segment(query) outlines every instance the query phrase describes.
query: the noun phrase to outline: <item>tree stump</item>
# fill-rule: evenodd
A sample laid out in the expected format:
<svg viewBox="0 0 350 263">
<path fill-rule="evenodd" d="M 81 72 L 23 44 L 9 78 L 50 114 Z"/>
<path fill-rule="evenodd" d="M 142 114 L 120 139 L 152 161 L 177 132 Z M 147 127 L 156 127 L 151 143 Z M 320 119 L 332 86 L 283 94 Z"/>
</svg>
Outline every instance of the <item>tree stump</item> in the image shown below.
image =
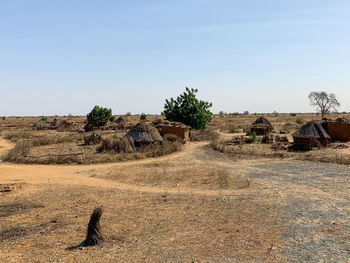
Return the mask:
<svg viewBox="0 0 350 263">
<path fill-rule="evenodd" d="M 88 224 L 87 235 L 86 239 L 83 242 L 83 246 L 94 246 L 100 244 L 104 239 L 101 231 L 100 222 L 99 223 L 102 213 L 103 213 L 103 209 L 101 207 L 96 207 L 91 215 L 90 220 Z"/>
</svg>

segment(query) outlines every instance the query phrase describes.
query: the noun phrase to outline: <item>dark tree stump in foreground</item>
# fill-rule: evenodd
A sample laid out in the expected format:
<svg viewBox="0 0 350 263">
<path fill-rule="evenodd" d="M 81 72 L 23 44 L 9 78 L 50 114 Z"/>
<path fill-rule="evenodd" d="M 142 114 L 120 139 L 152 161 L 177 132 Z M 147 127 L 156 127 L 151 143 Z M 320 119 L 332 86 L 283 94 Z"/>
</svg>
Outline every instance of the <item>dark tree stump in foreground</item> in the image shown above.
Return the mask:
<svg viewBox="0 0 350 263">
<path fill-rule="evenodd" d="M 87 236 L 85 240 L 82 244 L 84 246 L 94 246 L 100 244 L 104 239 L 102 235 L 100 224 L 100 219 L 103 212 L 103 210 L 101 207 L 96 207 L 91 215 L 89 223 L 88 222 Z"/>
</svg>

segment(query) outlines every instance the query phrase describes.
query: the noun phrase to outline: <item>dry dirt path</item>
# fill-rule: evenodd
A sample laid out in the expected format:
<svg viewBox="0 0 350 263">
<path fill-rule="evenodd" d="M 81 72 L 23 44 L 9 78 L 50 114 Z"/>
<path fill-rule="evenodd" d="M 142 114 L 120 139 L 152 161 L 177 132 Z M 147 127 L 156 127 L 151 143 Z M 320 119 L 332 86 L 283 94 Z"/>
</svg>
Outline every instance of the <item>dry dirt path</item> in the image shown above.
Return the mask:
<svg viewBox="0 0 350 263">
<path fill-rule="evenodd" d="M 115 163 L 84 165 L 52 165 L 22 164 L 4 163 L 0 161 L 0 184 L 24 183 L 32 185 L 45 184 L 59 184 L 68 185 L 91 186 L 149 193 L 163 193 L 165 192 L 175 194 L 194 194 L 211 196 L 222 195 L 239 195 L 239 192 L 230 190 L 210 190 L 190 189 L 148 186 L 140 186 L 132 184 L 128 184 L 101 178 L 91 176 L 91 171 L 107 171 L 124 167 L 140 167 L 141 170 L 144 165 L 155 163 L 166 163 L 179 160 L 180 166 L 182 161 L 190 162 L 198 160 L 195 155 L 199 148 L 207 146 L 209 142 L 192 142 L 185 145 L 182 151 L 165 156 L 141 160 Z M 0 139 L 0 156 L 9 150 L 15 145 L 5 140 Z M 211 160 L 199 160 L 205 163 L 211 162 Z M 32 188 L 25 188 L 28 191 Z M 227 165 L 223 161 L 221 164 Z M 219 165 L 220 161 L 215 164 Z"/>
<path fill-rule="evenodd" d="M 98 164 L 88 165 L 32 165 L 20 164 L 4 163 L 0 161 L 0 184 L 7 184 L 19 182 L 29 184 L 62 184 L 77 185 L 92 186 L 110 188 L 114 188 L 124 190 L 129 190 L 154 193 L 167 191 L 168 190 L 172 192 L 181 193 L 181 190 L 167 189 L 159 189 L 155 187 L 137 186 L 119 183 L 104 179 L 89 176 L 88 171 L 95 169 L 102 169 L 102 170 L 128 166 L 140 166 L 157 162 L 165 162 L 183 157 L 188 155 L 192 155 L 195 149 L 206 144 L 202 142 L 192 143 L 186 144 L 183 150 L 166 156 L 142 160 L 117 163 Z M 15 145 L 5 140 L 0 139 L 0 156 L 4 154 L 11 149 Z"/>
<path fill-rule="evenodd" d="M 238 196 L 246 193 L 262 197 L 265 192 L 270 194 L 276 205 L 283 207 L 283 212 L 279 214 L 278 226 L 287 229 L 281 238 L 285 244 L 278 248 L 291 262 L 347 262 L 350 257 L 350 167 L 342 166 L 304 162 L 273 160 L 243 160 L 235 161 L 228 159 L 222 154 L 210 151 L 207 142 L 196 142 L 185 145 L 182 151 L 166 156 L 138 161 L 93 165 L 23 165 L 4 163 L 0 163 L 0 184 L 22 182 L 33 185 L 52 184 L 88 186 L 146 193 L 163 193 L 189 195 L 214 196 Z M 109 172 L 123 168 L 142 169 L 150 165 L 158 165 L 163 164 L 175 167 L 194 165 L 210 165 L 217 168 L 230 170 L 243 173 L 252 180 L 252 187 L 245 189 L 223 189 L 217 190 L 178 188 L 163 186 L 139 185 L 107 179 Z M 14 145 L 10 143 L 0 139 L 0 154 L 6 153 Z M 104 175 L 92 177 L 92 173 Z"/>
</svg>

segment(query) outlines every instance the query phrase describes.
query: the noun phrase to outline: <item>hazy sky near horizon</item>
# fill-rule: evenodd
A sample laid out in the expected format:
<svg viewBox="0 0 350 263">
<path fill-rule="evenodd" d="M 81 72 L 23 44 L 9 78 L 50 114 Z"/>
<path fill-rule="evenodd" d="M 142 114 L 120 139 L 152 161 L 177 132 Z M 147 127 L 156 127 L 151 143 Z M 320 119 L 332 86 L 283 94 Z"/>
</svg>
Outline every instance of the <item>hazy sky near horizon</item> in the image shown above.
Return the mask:
<svg viewBox="0 0 350 263">
<path fill-rule="evenodd" d="M 96 105 L 113 108 L 113 114 L 136 113 L 161 113 L 166 98 L 174 97 L 183 92 L 186 86 L 199 89 L 199 98 L 213 102 L 213 111 L 240 112 L 247 110 L 251 112 L 314 112 L 306 97 L 312 91 L 324 91 L 335 93 L 341 104 L 340 111 L 350 111 L 350 1 L 346 0 L 144 0 L 121 1 L 63 0 L 58 1 L 36 0 L 1 0 L 0 5 L 0 115 L 63 115 L 67 114 L 82 115 L 87 113 Z"/>
</svg>

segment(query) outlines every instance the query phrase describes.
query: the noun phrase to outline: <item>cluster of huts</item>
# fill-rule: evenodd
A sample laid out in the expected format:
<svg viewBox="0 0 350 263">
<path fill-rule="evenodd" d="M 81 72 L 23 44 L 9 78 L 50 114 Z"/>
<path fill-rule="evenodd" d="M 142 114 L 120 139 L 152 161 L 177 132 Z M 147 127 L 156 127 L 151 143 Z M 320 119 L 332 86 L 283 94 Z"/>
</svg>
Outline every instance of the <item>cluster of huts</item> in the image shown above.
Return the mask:
<svg viewBox="0 0 350 263">
<path fill-rule="evenodd" d="M 293 134 L 293 139 L 295 148 L 304 149 L 309 150 L 316 146 L 324 147 L 332 142 L 341 141 L 343 142 L 350 141 L 350 121 L 343 119 L 338 119 L 336 120 L 329 120 L 313 121 L 309 122 Z"/>
<path fill-rule="evenodd" d="M 311 121 L 302 126 L 299 130 L 292 134 L 293 138 L 293 146 L 295 149 L 306 150 L 310 150 L 314 147 L 324 147 L 332 142 L 341 141 L 343 142 L 350 141 L 350 121 L 342 118 L 335 120 L 328 120 L 326 119 L 318 121 Z M 247 134 L 252 134 L 254 131 L 256 135 L 263 135 L 268 136 L 274 129 L 271 123 L 264 117 L 259 117 L 248 129 Z"/>
<path fill-rule="evenodd" d="M 180 123 L 174 122 L 162 122 L 155 125 L 151 125 L 144 122 L 140 122 L 131 128 L 123 137 L 130 137 L 133 139 L 135 146 L 157 142 L 163 142 L 163 138 L 170 135 L 182 140 L 183 143 L 186 143 L 189 139 L 189 127 Z"/>
<path fill-rule="evenodd" d="M 77 125 L 72 121 L 65 120 L 61 121 L 57 118 L 54 118 L 54 119 L 52 122 L 48 123 L 47 122 L 43 120 L 39 120 L 39 121 L 33 124 L 34 129 L 39 130 L 45 130 L 49 129 L 54 130 L 66 130 L 70 129 L 77 128 Z"/>
<path fill-rule="evenodd" d="M 295 149 L 306 150 L 310 150 L 314 147 L 326 147 L 329 143 L 339 141 L 350 141 L 350 121 L 345 119 L 329 120 L 324 119 L 319 121 L 312 121 L 307 123 L 294 133 L 292 134 L 293 138 L 293 146 Z M 157 120 L 150 125 L 142 121 L 134 126 L 126 133 L 124 137 L 132 138 L 136 146 L 146 144 L 157 142 L 162 142 L 164 137 L 171 138 L 171 136 L 181 139 L 184 143 L 189 141 L 189 134 L 190 128 L 182 123 Z M 265 117 L 259 117 L 247 130 L 247 135 L 254 133 L 257 135 L 263 135 L 266 141 L 270 141 L 271 133 L 273 133 L 274 129 L 273 125 Z M 61 122 L 57 119 L 54 119 L 50 125 L 42 120 L 33 125 L 37 129 L 58 129 L 65 127 L 71 126 L 75 123 L 70 123 L 66 121 Z M 124 125 L 127 120 L 123 116 L 114 121 L 119 125 Z"/>
</svg>

